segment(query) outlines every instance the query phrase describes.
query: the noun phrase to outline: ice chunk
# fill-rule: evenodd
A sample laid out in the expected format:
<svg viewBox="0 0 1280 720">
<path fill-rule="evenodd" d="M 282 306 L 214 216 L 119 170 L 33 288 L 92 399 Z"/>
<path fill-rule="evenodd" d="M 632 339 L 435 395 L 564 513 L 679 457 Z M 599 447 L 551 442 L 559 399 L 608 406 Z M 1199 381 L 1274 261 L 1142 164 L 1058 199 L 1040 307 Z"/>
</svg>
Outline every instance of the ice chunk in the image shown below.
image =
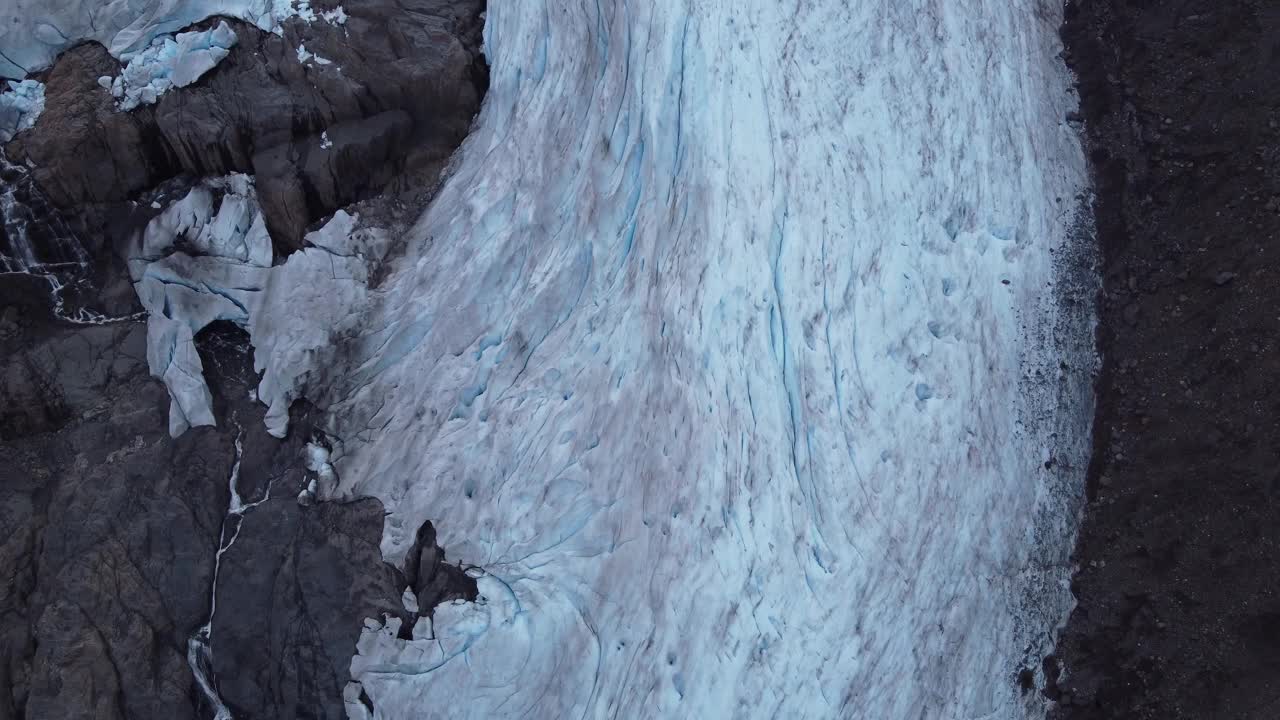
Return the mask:
<svg viewBox="0 0 1280 720">
<path fill-rule="evenodd" d="M 180 33 L 172 37 L 166 36 L 158 37 L 143 51 L 132 57 L 119 76 L 112 80 L 111 91 L 118 98 L 120 109 L 130 110 L 140 105 L 153 103 L 168 89 L 192 84 L 226 57 L 237 42 L 237 36 L 223 20 L 214 28 L 203 31 Z"/>
<path fill-rule="evenodd" d="M 45 87 L 43 83 L 31 79 L 20 81 L 7 81 L 7 89 L 0 91 L 0 143 L 6 143 L 17 134 L 32 127 L 44 109 L 45 97 Z"/>
<path fill-rule="evenodd" d="M 263 216 L 257 204 L 252 177 L 235 173 L 230 176 L 202 181 L 180 200 L 166 208 L 149 223 L 143 233 L 139 257 L 144 262 L 161 257 L 180 240 L 185 242 L 185 248 L 193 254 L 222 257 L 259 267 L 270 267 L 272 263 L 272 244 Z"/>
<path fill-rule="evenodd" d="M 351 255 L 358 251 L 359 243 L 355 231 L 359 215 L 351 215 L 344 210 L 340 209 L 320 229 L 305 236 L 304 241 L 309 245 L 324 249 L 338 255 Z"/>
<path fill-rule="evenodd" d="M 312 481 L 307 490 L 310 495 L 314 496 L 318 491 L 331 492 L 336 483 L 336 476 L 333 466 L 330 462 L 330 450 L 316 443 L 307 443 L 306 448 L 306 468 L 316 473 L 317 479 Z"/>
<path fill-rule="evenodd" d="M 156 38 L 174 33 L 208 18 L 220 15 L 239 19 L 271 32 L 281 33 L 283 22 L 294 17 L 313 22 L 316 16 L 307 0 L 115 0 L 106 4 L 100 0 L 10 0 L 0 4 L 0 78 L 20 79 L 49 66 L 61 51 L 85 40 L 97 41 L 119 60 L 128 61 L 149 47 Z"/>
<path fill-rule="evenodd" d="M 228 320 L 248 330 L 255 349 L 255 365 L 265 373 L 256 397 L 268 405 L 268 429 L 279 437 L 286 434 L 289 404 L 301 393 L 313 362 L 330 351 L 332 334 L 358 321 L 351 310 L 365 303 L 367 265 L 385 253 L 386 234 L 373 228 L 357 228 L 357 218 L 340 210 L 322 229 L 306 237 L 313 247 L 295 254 L 283 265 L 272 267 L 272 247 L 250 176 L 234 175 L 204 181 L 157 214 L 135 240 L 129 263 L 136 291 L 149 317 L 149 363 L 152 374 L 164 381 L 172 398 L 170 431 L 178 436 L 189 427 L 215 423 L 193 338 L 200 330 L 216 320 Z M 337 479 L 326 458 L 314 468 L 321 479 L 320 492 L 330 492 Z"/>
<path fill-rule="evenodd" d="M 371 720 L 372 716 L 369 709 L 362 700 L 363 689 L 360 683 L 351 680 L 344 686 L 343 693 L 344 706 L 349 720 Z"/>
<path fill-rule="evenodd" d="M 326 58 L 320 56 L 306 49 L 304 44 L 300 44 L 296 49 L 296 55 L 297 59 L 300 64 L 313 63 L 319 66 L 324 66 L 331 65 L 332 61 Z"/>
<path fill-rule="evenodd" d="M 320 17 L 331 24 L 340 25 L 345 25 L 348 16 L 343 6 L 340 5 L 332 10 L 320 12 Z"/>
</svg>

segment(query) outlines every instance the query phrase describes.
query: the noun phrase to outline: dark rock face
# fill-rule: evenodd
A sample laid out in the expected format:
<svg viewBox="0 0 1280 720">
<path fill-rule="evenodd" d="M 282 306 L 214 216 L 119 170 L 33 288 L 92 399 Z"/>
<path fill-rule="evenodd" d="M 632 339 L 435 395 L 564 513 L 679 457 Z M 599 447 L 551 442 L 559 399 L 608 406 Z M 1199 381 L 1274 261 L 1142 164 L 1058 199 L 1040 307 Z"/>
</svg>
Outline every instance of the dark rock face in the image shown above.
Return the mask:
<svg viewBox="0 0 1280 720">
<path fill-rule="evenodd" d="M 338 208 L 379 192 L 394 178 L 407 175 L 416 188 L 433 186 L 445 161 L 464 138 L 487 87 L 487 67 L 480 52 L 483 0 L 380 0 L 353 5 L 344 24 L 289 20 L 282 37 L 230 20 L 239 39 L 229 56 L 195 85 L 167 92 L 156 105 L 119 113 L 109 92 L 97 85 L 98 76 L 118 74 L 118 64 L 98 45 L 82 45 L 62 55 L 46 80 L 46 110 L 33 129 L 18 136 L 7 147 L 12 158 L 35 164 L 35 178 L 59 207 L 83 213 L 85 204 L 118 203 L 175 175 L 208 176 L 238 172 L 255 174 L 270 232 L 282 252 L 299 247 L 306 227 Z M 329 62 L 299 60 L 299 47 Z M 314 2 L 316 11 L 338 3 Z"/>
<path fill-rule="evenodd" d="M 153 142 L 154 114 L 150 107 L 136 113 L 118 113 L 112 95 L 97 84 L 97 77 L 118 75 L 120 65 L 99 44 L 83 44 L 64 53 L 49 73 L 46 83 L 45 111 L 31 130 L 19 134 L 8 146 L 10 157 L 21 164 L 34 163 L 33 176 L 44 191 L 58 207 L 72 211 L 79 205 L 122 201 L 174 171 L 162 148 Z"/>
<path fill-rule="evenodd" d="M 304 508 L 291 496 L 272 499 L 246 513 L 234 545 L 223 557 L 212 640 L 213 664 L 222 697 L 237 717 L 288 720 L 295 718 L 345 718 L 341 692 L 348 681 L 361 619 L 393 615 L 407 619 L 401 600 L 405 582 L 395 569 L 381 562 L 380 547 L 383 512 L 381 503 L 370 499 L 343 505 L 325 503 Z"/>
<path fill-rule="evenodd" d="M 0 348 L 9 359 L 0 389 L 5 402 L 0 463 L 0 565 L 10 580 L 0 591 L 0 718 L 201 718 L 209 714 L 187 661 L 187 641 L 209 617 L 215 562 L 230 496 L 228 480 L 241 441 L 239 494 L 247 504 L 273 497 L 229 521 L 225 534 L 230 544 L 219 567 L 212 641 L 215 681 L 226 703 L 242 718 L 344 718 L 342 695 L 363 618 L 392 614 L 410 620 L 400 601 L 406 583 L 398 570 L 381 562 L 382 505 L 375 500 L 302 506 L 294 496 L 310 480 L 300 455 L 310 433 L 308 408 L 295 407 L 294 433 L 280 441 L 262 430 L 263 408 L 247 400 L 255 382 L 242 332 L 216 324 L 199 339 L 221 423 L 169 439 L 165 422 L 166 392 L 146 373 L 144 324 L 66 327 L 41 317 L 33 301 L 29 313 L 5 311 L 0 327 Z"/>
<path fill-rule="evenodd" d="M 437 545 L 436 532 L 433 524 L 428 520 L 419 528 L 414 543 L 407 554 L 405 573 L 408 586 L 414 591 L 420 608 L 420 615 L 430 616 L 438 605 L 455 600 L 475 601 L 479 595 L 476 581 L 467 575 L 462 568 L 447 563 L 445 551 Z M 404 627 L 406 632 L 411 631 L 413 622 Z"/>
<path fill-rule="evenodd" d="M 1073 587 L 1079 602 L 1050 666 L 1065 673 L 1047 693 L 1060 701 L 1057 718 L 1256 719 L 1280 718 L 1280 456 L 1276 379 L 1280 370 L 1277 272 L 1280 268 L 1280 87 L 1275 80 L 1280 7 L 1256 0 L 1194 1 L 1173 4 L 1077 0 L 1069 3 L 1064 36 L 1081 88 L 1085 125 L 1098 186 L 1097 220 L 1105 273 L 1099 338 L 1106 361 L 1100 383 L 1090 500 L 1077 552 L 1080 569 Z"/>
<path fill-rule="evenodd" d="M 0 273 L 17 272 L 36 272 L 87 263 L 90 258 L 89 253 L 48 200 L 25 168 L 10 163 L 0 151 Z"/>
<path fill-rule="evenodd" d="M 0 331 L 0 352 L 6 359 L 6 373 L 0 384 L 6 410 L 0 429 L 0 564 L 9 580 L 0 591 L 0 718 L 197 718 L 185 656 L 187 635 L 208 611 L 207 587 L 211 580 L 232 441 L 228 432 L 205 428 L 171 441 L 161 413 L 167 402 L 166 392 L 147 376 L 144 327 L 139 323 L 59 329 L 39 320 L 35 308 L 24 308 Z"/>
</svg>

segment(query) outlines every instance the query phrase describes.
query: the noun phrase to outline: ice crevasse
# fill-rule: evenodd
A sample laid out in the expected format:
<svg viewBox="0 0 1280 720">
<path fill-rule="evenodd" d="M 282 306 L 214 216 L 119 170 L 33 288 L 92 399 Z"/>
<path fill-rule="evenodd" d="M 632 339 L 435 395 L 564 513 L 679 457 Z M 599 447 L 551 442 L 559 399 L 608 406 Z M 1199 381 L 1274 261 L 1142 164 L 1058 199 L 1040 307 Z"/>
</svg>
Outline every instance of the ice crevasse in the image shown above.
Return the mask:
<svg viewBox="0 0 1280 720">
<path fill-rule="evenodd" d="M 352 717 L 714 717 L 1001 718 L 1043 715 L 1038 695 L 1019 690 L 1020 669 L 1037 670 L 1072 602 L 1066 583 L 1090 417 L 1090 303 L 1069 301 L 1086 167 L 1075 132 L 1062 120 L 1075 105 L 1055 34 L 1061 10 L 1054 2 L 699 1 L 493 0 L 485 29 L 493 87 L 449 178 L 379 290 L 345 327 L 325 402 L 331 420 L 338 496 L 377 495 L 388 507 L 383 555 L 400 561 L 422 520 L 433 520 L 450 558 L 483 568 L 484 604 L 449 606 L 401 640 L 394 623 L 368 622 L 351 670 L 374 709 L 352 700 Z"/>
</svg>

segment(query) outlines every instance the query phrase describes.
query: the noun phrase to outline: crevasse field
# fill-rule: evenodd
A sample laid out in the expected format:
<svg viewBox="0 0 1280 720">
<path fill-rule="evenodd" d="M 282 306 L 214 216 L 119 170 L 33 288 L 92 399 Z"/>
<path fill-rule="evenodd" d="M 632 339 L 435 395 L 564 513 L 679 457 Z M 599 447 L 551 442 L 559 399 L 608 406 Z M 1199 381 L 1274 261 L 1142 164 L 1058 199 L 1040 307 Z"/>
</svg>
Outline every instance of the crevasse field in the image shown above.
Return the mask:
<svg viewBox="0 0 1280 720">
<path fill-rule="evenodd" d="M 1036 673 L 1072 603 L 1067 580 L 1088 445 L 1093 359 L 1084 153 L 1065 116 L 1076 107 L 1056 36 L 1062 8 L 1049 0 L 490 0 L 485 39 L 493 85 L 440 193 L 374 283 L 360 258 L 371 242 L 346 214 L 282 266 L 251 258 L 261 233 L 237 239 L 242 269 L 201 259 L 137 268 L 146 307 L 187 308 L 204 319 L 153 317 L 152 354 L 174 395 L 174 432 L 213 421 L 190 337 L 214 317 L 232 317 L 251 329 L 273 432 L 283 433 L 289 400 L 306 394 L 327 410 L 332 454 L 319 460 L 322 497 L 378 496 L 388 511 L 382 548 L 387 561 L 401 563 L 422 522 L 432 520 L 450 560 L 475 567 L 483 601 L 446 605 L 400 640 L 398 620 L 368 619 L 351 667 L 347 712 L 374 718 L 1015 718 L 1044 716 L 1038 693 L 1018 687 L 1022 669 Z M 111 19 L 122 34 L 100 38 L 113 49 L 136 48 L 209 13 L 170 1 L 169 14 Z M 275 23 L 265 0 L 209 10 Z M 204 298 L 177 281 L 219 266 Z M 46 61 L 68 33 L 60 32 L 15 64 Z"/>
</svg>

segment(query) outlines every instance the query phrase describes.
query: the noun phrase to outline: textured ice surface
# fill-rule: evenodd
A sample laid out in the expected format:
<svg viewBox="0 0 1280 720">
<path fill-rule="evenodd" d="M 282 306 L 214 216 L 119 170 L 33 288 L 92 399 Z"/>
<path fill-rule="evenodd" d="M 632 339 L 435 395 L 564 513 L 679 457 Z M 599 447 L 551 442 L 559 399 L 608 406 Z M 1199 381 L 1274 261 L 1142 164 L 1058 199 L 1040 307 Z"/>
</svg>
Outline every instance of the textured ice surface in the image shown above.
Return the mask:
<svg viewBox="0 0 1280 720">
<path fill-rule="evenodd" d="M 98 41 L 115 57 L 127 61 L 150 45 L 155 38 L 176 32 L 197 22 L 216 15 L 238 18 L 264 30 L 278 32 L 283 21 L 296 15 L 314 21 L 309 2 L 293 0 L 111 0 L 7 0 L 0 4 L 0 78 L 20 78 L 49 66 L 61 51 L 83 40 Z"/>
<path fill-rule="evenodd" d="M 32 127 L 43 110 L 45 102 L 45 89 L 44 84 L 34 80 L 8 81 L 4 87 L 0 87 L 0 143 L 9 142 L 17 133 Z"/>
<path fill-rule="evenodd" d="M 166 208 L 149 222 L 143 233 L 139 258 L 143 262 L 162 257 L 180 237 L 192 254 L 221 257 L 260 267 L 270 267 L 272 260 L 271 241 L 257 203 L 252 179 L 245 175 L 235 174 L 227 177 L 207 180 L 193 188 L 182 199 Z"/>
<path fill-rule="evenodd" d="M 622 717 L 1009 718 L 1042 712 L 1015 684 L 1020 666 L 1037 667 L 1069 605 L 1067 557 L 1088 427 L 1088 322 L 1071 338 L 1054 330 L 1088 306 L 1058 307 L 1059 266 L 1086 174 L 1079 142 L 1062 120 L 1073 107 L 1055 33 L 1062 9 L 1053 2 L 701 1 L 493 0 L 485 32 L 493 82 L 480 118 L 439 195 L 343 343 L 346 366 L 329 365 L 338 496 L 377 495 L 389 510 L 383 554 L 400 561 L 423 520 L 432 519 L 450 559 L 485 567 L 484 603 L 447 608 L 405 641 L 393 625 L 368 624 L 351 668 L 380 718 Z"/>
<path fill-rule="evenodd" d="M 111 90 L 122 110 L 130 110 L 142 104 L 154 104 L 161 94 L 173 87 L 184 87 L 194 82 L 224 59 L 237 41 L 236 35 L 224 20 L 214 28 L 155 38 L 146 49 L 132 57 L 119 76 L 112 81 Z"/>
</svg>

